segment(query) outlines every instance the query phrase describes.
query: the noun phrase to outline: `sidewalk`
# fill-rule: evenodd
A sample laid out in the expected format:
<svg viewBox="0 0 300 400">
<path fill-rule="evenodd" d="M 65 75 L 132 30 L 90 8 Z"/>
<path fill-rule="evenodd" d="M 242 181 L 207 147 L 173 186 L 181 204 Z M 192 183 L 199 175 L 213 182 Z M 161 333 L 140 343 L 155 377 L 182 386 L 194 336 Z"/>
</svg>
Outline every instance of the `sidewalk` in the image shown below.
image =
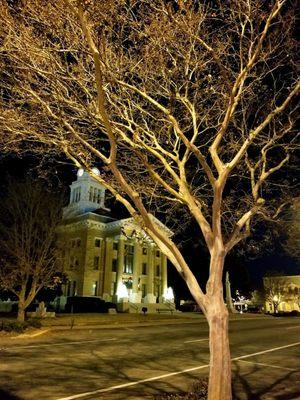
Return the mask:
<svg viewBox="0 0 300 400">
<path fill-rule="evenodd" d="M 205 316 L 199 313 L 180 313 L 182 314 L 166 315 L 147 315 L 131 314 L 129 319 L 128 315 L 122 314 L 113 315 L 108 318 L 98 321 L 95 319 L 89 320 L 89 318 L 85 319 L 83 315 L 65 316 L 63 323 L 59 323 L 60 316 L 53 325 L 50 321 L 50 323 L 44 323 L 42 327 L 53 331 L 57 330 L 84 329 L 123 329 L 127 327 L 133 328 L 136 327 L 142 327 L 154 325 L 166 325 L 193 323 L 191 324 L 200 323 L 207 323 Z M 230 321 L 250 320 L 261 319 L 269 319 L 272 317 L 262 314 L 234 314 L 230 316 Z"/>
<path fill-rule="evenodd" d="M 60 315 L 54 319 L 48 319 L 42 320 L 42 328 L 29 330 L 19 335 L 15 333 L 7 334 L 0 334 L 1 341 L 14 338 L 24 339 L 40 337 L 49 332 L 89 330 L 101 330 L 135 328 L 153 326 L 187 324 L 208 324 L 204 315 L 199 313 L 179 313 L 174 315 L 151 314 L 147 315 L 135 314 L 122 314 L 110 315 L 88 314 Z M 230 315 L 230 321 L 233 322 L 244 320 L 271 319 L 272 317 L 262 314 L 252 314 L 234 314 Z"/>
<path fill-rule="evenodd" d="M 134 328 L 135 327 L 139 327 L 155 325 L 176 324 L 189 323 L 206 322 L 205 317 L 201 314 L 188 315 L 184 314 L 165 315 L 161 315 L 119 314 L 98 318 L 91 318 L 90 315 L 86 317 L 82 315 L 68 315 L 63 318 L 59 317 L 54 321 L 43 321 L 43 327 L 52 329 L 50 331 L 69 329 L 120 329 L 128 327 Z"/>
</svg>

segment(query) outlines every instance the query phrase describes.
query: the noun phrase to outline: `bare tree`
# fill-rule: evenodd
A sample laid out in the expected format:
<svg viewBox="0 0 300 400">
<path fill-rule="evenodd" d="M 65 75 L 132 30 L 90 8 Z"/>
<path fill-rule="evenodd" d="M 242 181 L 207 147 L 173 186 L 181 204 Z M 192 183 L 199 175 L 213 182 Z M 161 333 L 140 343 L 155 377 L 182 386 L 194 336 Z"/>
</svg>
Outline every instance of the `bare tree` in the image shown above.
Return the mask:
<svg viewBox="0 0 300 400">
<path fill-rule="evenodd" d="M 269 272 L 263 279 L 264 285 L 265 297 L 265 301 L 269 303 L 271 309 L 274 313 L 278 313 L 278 308 L 285 296 L 285 292 L 287 289 L 288 284 L 288 280 L 283 276 L 279 276 L 284 274 L 273 272 Z"/>
<path fill-rule="evenodd" d="M 26 309 L 42 288 L 54 283 L 55 274 L 59 269 L 58 251 L 55 246 L 56 229 L 60 221 L 62 203 L 59 197 L 54 196 L 37 183 L 28 179 L 23 182 L 10 182 L 5 198 L 1 200 L 0 215 L 0 247 L 1 251 L 0 270 L 0 288 L 5 289 L 15 294 L 18 300 L 18 321 L 24 321 Z"/>
<path fill-rule="evenodd" d="M 210 347 L 209 400 L 231 400 L 231 366 L 228 336 L 228 311 L 224 303 L 222 284 L 224 260 L 230 250 L 251 233 L 251 226 L 255 216 L 271 219 L 279 215 L 287 196 L 284 185 L 279 184 L 282 170 L 291 162 L 291 155 L 296 145 L 294 122 L 296 111 L 295 97 L 299 90 L 300 84 L 296 77 L 293 11 L 285 0 L 262 2 L 255 0 L 208 2 L 150 0 L 101 2 L 64 0 L 48 1 L 29 0 L 17 9 L 10 8 L 2 1 L 1 13 L 2 65 L 2 114 L 0 118 L 2 150 L 10 151 L 12 145 L 16 151 L 22 151 L 25 142 L 32 150 L 62 152 L 78 166 L 86 169 L 124 205 L 135 220 L 169 258 L 183 279 L 208 320 L 210 331 Z M 193 217 L 210 253 L 209 278 L 203 291 L 173 239 L 167 237 L 151 216 L 156 211 Z M 95 162 L 102 172 L 96 177 L 91 169 Z"/>
</svg>

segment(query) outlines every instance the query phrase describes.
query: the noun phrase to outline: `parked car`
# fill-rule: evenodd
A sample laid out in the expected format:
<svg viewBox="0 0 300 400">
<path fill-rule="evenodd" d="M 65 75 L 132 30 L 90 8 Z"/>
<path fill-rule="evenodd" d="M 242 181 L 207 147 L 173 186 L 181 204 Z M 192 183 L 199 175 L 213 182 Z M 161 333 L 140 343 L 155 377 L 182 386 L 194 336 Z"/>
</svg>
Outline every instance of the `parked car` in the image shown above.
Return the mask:
<svg viewBox="0 0 300 400">
<path fill-rule="evenodd" d="M 300 312 L 296 310 L 292 310 L 294 311 L 278 311 L 278 313 L 273 313 L 272 315 L 275 317 L 296 317 L 300 316 Z"/>
</svg>

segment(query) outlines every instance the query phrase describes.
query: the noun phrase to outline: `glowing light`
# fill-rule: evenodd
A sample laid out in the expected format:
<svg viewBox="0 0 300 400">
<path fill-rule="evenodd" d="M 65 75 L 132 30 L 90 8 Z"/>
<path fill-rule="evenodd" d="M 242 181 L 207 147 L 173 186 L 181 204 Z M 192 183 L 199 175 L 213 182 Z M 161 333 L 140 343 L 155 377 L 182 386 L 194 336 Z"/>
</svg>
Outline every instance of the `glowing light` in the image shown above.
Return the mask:
<svg viewBox="0 0 300 400">
<path fill-rule="evenodd" d="M 79 177 L 81 177 L 83 175 L 84 171 L 84 169 L 80 168 L 79 170 L 78 168 L 77 175 Z"/>
<path fill-rule="evenodd" d="M 170 287 L 169 287 L 165 290 L 164 295 L 165 300 L 173 301 L 174 299 L 174 293 L 172 288 Z"/>
<path fill-rule="evenodd" d="M 95 167 L 94 168 L 93 166 L 92 171 L 95 175 L 99 176 L 100 174 L 99 170 Z"/>
<path fill-rule="evenodd" d="M 127 288 L 125 284 L 121 282 L 122 283 L 119 283 L 116 294 L 117 294 L 118 298 L 118 300 L 124 298 L 128 298 L 128 292 Z"/>
</svg>

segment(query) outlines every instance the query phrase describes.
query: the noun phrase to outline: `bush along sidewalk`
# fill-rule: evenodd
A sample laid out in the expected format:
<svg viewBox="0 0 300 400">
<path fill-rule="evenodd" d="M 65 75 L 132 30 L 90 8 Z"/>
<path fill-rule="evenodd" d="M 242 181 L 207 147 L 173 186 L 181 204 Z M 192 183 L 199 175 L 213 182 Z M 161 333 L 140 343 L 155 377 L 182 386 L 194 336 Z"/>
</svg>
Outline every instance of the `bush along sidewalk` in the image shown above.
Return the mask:
<svg viewBox="0 0 300 400">
<path fill-rule="evenodd" d="M 177 392 L 171 393 L 163 393 L 155 395 L 154 394 L 153 400 L 205 400 L 207 399 L 208 391 L 208 378 L 199 378 L 194 381 L 189 391 L 185 392 L 175 393 Z M 232 400 L 237 400 L 240 398 L 233 392 Z"/>
<path fill-rule="evenodd" d="M 208 389 L 208 379 L 199 379 L 194 382 L 189 392 L 173 393 L 165 393 L 157 395 L 154 396 L 153 400 L 205 400 L 207 399 Z"/>
<path fill-rule="evenodd" d="M 42 325 L 40 319 L 36 318 L 31 318 L 33 319 L 27 319 L 29 320 L 23 322 L 15 321 L 1 321 L 0 326 L 0 331 L 12 332 L 23 333 L 26 329 L 31 327 L 35 328 L 40 329 Z"/>
</svg>

